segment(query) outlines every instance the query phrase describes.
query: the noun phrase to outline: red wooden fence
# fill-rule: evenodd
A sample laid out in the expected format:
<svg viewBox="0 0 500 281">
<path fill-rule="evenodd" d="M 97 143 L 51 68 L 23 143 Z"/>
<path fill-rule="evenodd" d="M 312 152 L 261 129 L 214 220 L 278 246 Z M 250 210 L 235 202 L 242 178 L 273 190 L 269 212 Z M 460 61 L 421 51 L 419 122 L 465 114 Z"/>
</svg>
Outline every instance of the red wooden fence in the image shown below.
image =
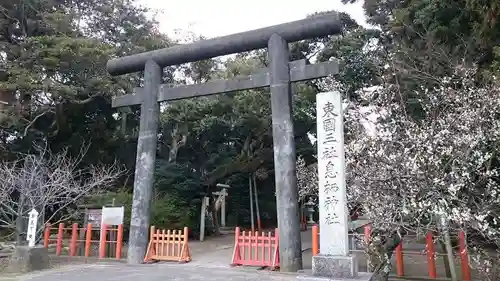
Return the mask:
<svg viewBox="0 0 500 281">
<path fill-rule="evenodd" d="M 250 231 L 246 232 L 245 231 L 241 232 L 239 227 L 236 227 L 235 232 L 235 243 L 232 260 L 232 265 L 242 265 L 253 266 L 270 267 L 271 269 L 275 269 L 279 267 L 279 238 L 278 229 L 275 229 L 274 236 L 271 232 L 265 233 L 254 232 Z"/>
<path fill-rule="evenodd" d="M 44 235 L 44 247 L 48 248 L 50 244 L 55 244 L 56 252 L 55 250 L 56 255 L 63 255 L 63 245 L 69 241 L 69 247 L 68 256 L 77 256 L 79 247 L 83 246 L 83 256 L 88 257 L 92 256 L 92 244 L 98 244 L 99 249 L 98 254 L 98 258 L 105 258 L 107 246 L 111 245 L 115 245 L 115 250 L 112 254 L 117 259 L 121 259 L 121 255 L 123 247 L 123 225 L 113 228 L 103 224 L 100 229 L 93 229 L 91 224 L 88 224 L 87 227 L 80 228 L 76 223 L 72 224 L 71 227 L 65 227 L 64 223 L 60 223 L 57 228 L 53 227 L 49 224 L 46 225 Z M 108 234 L 112 233 L 115 235 L 116 239 L 112 240 L 108 238 Z M 55 233 L 55 229 L 57 234 L 56 239 L 51 239 L 51 234 Z M 80 233 L 84 232 L 84 240 L 79 239 Z M 97 236 L 99 240 L 94 240 L 92 239 Z"/>
<path fill-rule="evenodd" d="M 469 260 L 467 250 L 466 237 L 464 232 L 460 231 L 458 235 L 459 245 L 459 256 L 461 265 L 462 281 L 471 281 L 471 273 L 469 265 Z M 434 243 L 434 238 L 431 232 L 426 234 L 426 258 L 428 269 L 428 276 L 433 279 L 438 279 L 436 267 L 436 254 Z M 396 274 L 401 277 L 405 275 L 404 264 L 404 255 L 408 255 L 403 250 L 403 246 L 401 242 L 396 248 L 395 252 L 396 270 Z M 313 255 L 317 255 L 319 252 L 319 227 L 315 224 L 312 228 L 312 242 L 313 240 L 312 251 Z M 364 226 L 364 240 L 366 244 L 369 242 L 371 235 L 371 225 Z"/>
</svg>

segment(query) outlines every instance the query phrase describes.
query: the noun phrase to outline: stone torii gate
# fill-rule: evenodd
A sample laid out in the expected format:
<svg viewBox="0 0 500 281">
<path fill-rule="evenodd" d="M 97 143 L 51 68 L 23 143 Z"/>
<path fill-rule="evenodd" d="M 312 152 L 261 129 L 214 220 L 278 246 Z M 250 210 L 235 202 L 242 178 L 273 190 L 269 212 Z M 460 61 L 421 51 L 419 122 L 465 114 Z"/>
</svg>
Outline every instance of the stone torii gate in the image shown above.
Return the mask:
<svg viewBox="0 0 500 281">
<path fill-rule="evenodd" d="M 301 20 L 221 37 L 128 56 L 108 61 L 106 70 L 113 75 L 120 75 L 144 70 L 144 87 L 135 89 L 133 94 L 114 97 L 112 105 L 118 107 L 141 104 L 140 127 L 138 141 L 128 254 L 128 263 L 135 264 L 142 262 L 148 242 L 148 233 L 150 218 L 150 209 L 157 142 L 157 131 L 159 115 L 159 102 L 191 98 L 229 92 L 270 86 L 272 116 L 275 176 L 280 247 L 280 269 L 285 272 L 295 272 L 302 268 L 302 261 L 298 195 L 296 180 L 296 156 L 292 115 L 291 83 L 323 77 L 338 73 L 338 63 L 334 61 L 307 66 L 304 61 L 289 62 L 289 52 L 288 43 L 324 36 L 338 34 L 342 31 L 338 13 L 330 13 Z M 202 60 L 225 55 L 258 49 L 267 47 L 270 64 L 269 68 L 252 75 L 227 80 L 211 81 L 206 83 L 173 87 L 161 84 L 163 68 L 167 66 Z"/>
</svg>

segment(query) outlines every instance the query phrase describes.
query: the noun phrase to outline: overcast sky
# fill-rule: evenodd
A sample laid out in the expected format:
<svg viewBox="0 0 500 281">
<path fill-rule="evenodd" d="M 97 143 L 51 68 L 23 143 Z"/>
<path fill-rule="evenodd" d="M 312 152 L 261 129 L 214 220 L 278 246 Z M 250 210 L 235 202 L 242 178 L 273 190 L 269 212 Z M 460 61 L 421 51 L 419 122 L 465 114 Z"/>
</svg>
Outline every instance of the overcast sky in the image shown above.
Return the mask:
<svg viewBox="0 0 500 281">
<path fill-rule="evenodd" d="M 362 1 L 352 5 L 342 5 L 339 0 L 311 0 L 304 2 L 297 2 L 281 0 L 252 0 L 248 1 L 234 0 L 179 0 L 175 1 L 155 0 L 137 0 L 141 4 L 159 10 L 160 14 L 157 18 L 160 22 L 160 29 L 175 39 L 179 39 L 188 31 L 203 35 L 208 38 L 226 35 L 301 19 L 309 14 L 320 11 L 335 10 L 348 13 L 359 23 L 365 25 L 366 21 L 362 8 Z M 176 35 L 179 30 L 183 32 Z"/>
</svg>

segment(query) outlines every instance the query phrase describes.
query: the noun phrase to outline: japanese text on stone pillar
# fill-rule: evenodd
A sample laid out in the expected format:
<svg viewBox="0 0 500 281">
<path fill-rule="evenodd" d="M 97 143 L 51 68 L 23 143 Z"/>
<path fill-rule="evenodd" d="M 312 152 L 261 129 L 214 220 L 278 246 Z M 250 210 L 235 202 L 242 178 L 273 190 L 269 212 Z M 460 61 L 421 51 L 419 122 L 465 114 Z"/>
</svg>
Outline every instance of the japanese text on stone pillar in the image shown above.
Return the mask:
<svg viewBox="0 0 500 281">
<path fill-rule="evenodd" d="M 338 161 L 337 147 L 340 143 L 336 138 L 336 118 L 339 118 L 338 110 L 332 102 L 326 102 L 322 109 L 322 120 L 324 135 L 322 142 L 323 149 L 321 155 L 317 155 L 326 162 L 324 178 L 325 182 L 325 197 L 322 208 L 327 214 L 325 217 L 325 223 L 329 225 L 334 224 L 339 224 L 340 222 L 338 214 L 336 214 L 335 209 L 339 201 L 336 197 L 336 193 L 339 189 L 337 182 L 338 174 L 336 164 Z"/>
</svg>

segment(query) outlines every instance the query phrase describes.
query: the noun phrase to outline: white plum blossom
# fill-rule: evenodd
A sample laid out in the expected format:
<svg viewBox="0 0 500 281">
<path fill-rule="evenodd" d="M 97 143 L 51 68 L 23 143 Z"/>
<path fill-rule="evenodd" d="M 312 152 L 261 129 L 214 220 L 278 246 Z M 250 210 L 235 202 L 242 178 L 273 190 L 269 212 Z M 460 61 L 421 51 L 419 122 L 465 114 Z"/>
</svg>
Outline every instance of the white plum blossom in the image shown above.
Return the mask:
<svg viewBox="0 0 500 281">
<path fill-rule="evenodd" d="M 318 179 L 317 164 L 306 165 L 306 163 L 302 157 L 297 158 L 296 168 L 297 184 L 299 191 L 299 200 L 304 200 L 307 196 L 314 195 L 318 195 Z"/>
<path fill-rule="evenodd" d="M 500 81 L 481 82 L 477 80 L 476 69 L 458 66 L 452 75 L 443 78 L 432 85 L 420 85 L 413 93 L 401 92 L 397 85 L 389 84 L 371 89 L 362 93 L 370 105 L 361 105 L 346 100 L 344 114 L 347 188 L 349 204 L 361 205 L 365 216 L 373 222 L 374 233 L 367 252 L 374 260 L 370 269 L 381 272 L 380 280 L 386 280 L 390 267 L 391 253 L 405 234 L 412 233 L 419 235 L 432 231 L 441 240 L 440 220 L 444 219 L 453 237 L 462 229 L 473 238 L 467 239 L 471 263 L 484 272 L 483 280 L 495 280 L 494 264 L 500 257 L 494 250 L 500 248 L 500 160 Z M 300 199 L 318 192 L 317 165 L 307 165 L 299 158 L 297 164 L 297 176 Z M 329 90 L 339 88 L 335 81 L 327 81 L 326 85 Z"/>
<path fill-rule="evenodd" d="M 367 134 L 361 123 L 360 111 L 354 106 L 345 114 L 346 132 L 346 161 L 348 194 L 350 201 L 356 201 L 363 206 L 365 215 L 373 221 L 374 227 L 386 233 L 407 231 L 419 234 L 437 230 L 439 219 L 444 217 L 452 227 L 451 232 L 461 229 L 482 236 L 481 241 L 500 247 L 500 226 L 498 218 L 500 211 L 499 159 L 500 131 L 500 84 L 496 82 L 479 84 L 475 78 L 476 70 L 468 68 L 457 68 L 452 76 L 444 78 L 437 86 L 422 86 L 410 96 L 405 96 L 393 85 L 378 89 L 376 97 L 370 101 L 379 111 L 375 134 Z M 481 249 L 475 248 L 479 254 Z"/>
</svg>

